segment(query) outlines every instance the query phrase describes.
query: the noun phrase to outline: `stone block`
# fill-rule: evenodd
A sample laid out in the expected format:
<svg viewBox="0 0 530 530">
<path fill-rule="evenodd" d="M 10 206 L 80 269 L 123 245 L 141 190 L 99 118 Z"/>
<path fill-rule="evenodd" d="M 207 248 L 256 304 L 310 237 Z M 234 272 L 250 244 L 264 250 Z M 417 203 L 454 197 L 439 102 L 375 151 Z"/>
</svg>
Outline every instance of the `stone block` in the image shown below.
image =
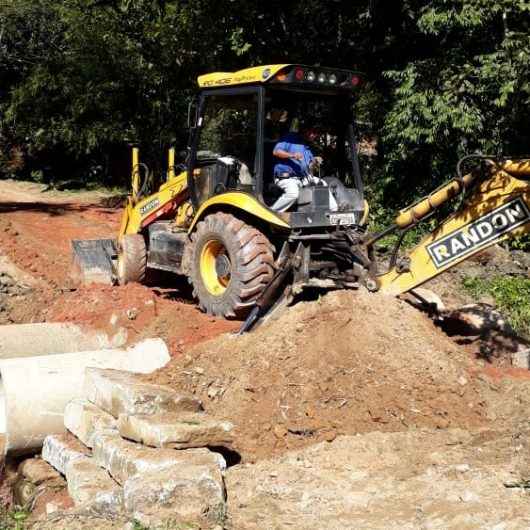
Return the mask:
<svg viewBox="0 0 530 530">
<path fill-rule="evenodd" d="M 121 511 L 122 505 L 122 488 L 112 478 L 107 471 L 98 466 L 93 458 L 87 457 L 74 459 L 69 461 L 66 466 L 66 475 L 68 491 L 76 506 L 87 505 L 94 507 L 100 505 L 105 508 L 105 510 L 117 513 Z"/>
<path fill-rule="evenodd" d="M 155 415 L 120 415 L 118 422 L 118 428 L 121 436 L 154 447 L 167 447 L 175 449 L 222 446 L 231 447 L 233 440 L 232 432 L 233 424 L 227 421 L 216 420 L 203 413 L 185 414 L 166 413 Z"/>
<path fill-rule="evenodd" d="M 121 414 L 156 414 L 166 412 L 197 412 L 202 410 L 202 403 L 197 399 L 191 396 L 182 395 L 167 387 L 143 382 L 138 379 L 137 375 L 129 372 L 109 369 L 87 368 L 85 372 L 84 395 L 90 402 L 117 418 Z"/>
<path fill-rule="evenodd" d="M 65 409 L 64 416 L 64 423 L 66 428 L 78 438 L 87 446 L 93 448 L 93 438 L 96 432 L 115 430 L 117 426 L 114 417 L 96 406 L 85 399 L 77 398 L 68 403 Z"/>
<path fill-rule="evenodd" d="M 143 474 L 182 464 L 211 465 L 222 471 L 226 468 L 226 463 L 223 457 L 206 449 L 191 449 L 184 451 L 177 451 L 170 449 L 153 449 L 140 444 L 122 439 L 118 434 L 97 433 L 94 439 L 93 457 L 97 464 L 107 470 L 118 483 L 123 485 L 126 480 L 138 474 Z"/>
<path fill-rule="evenodd" d="M 62 474 L 66 475 L 66 467 L 69 462 L 78 458 L 88 456 L 90 452 L 79 440 L 69 433 L 58 435 L 50 435 L 46 437 L 43 443 L 42 458 Z"/>
<path fill-rule="evenodd" d="M 179 464 L 156 471 L 151 471 L 128 479 L 124 486 L 124 506 L 126 514 L 143 525 L 152 528 L 214 528 L 218 525 L 224 526 L 226 511 L 226 495 L 223 478 L 218 466 L 183 462 Z"/>
</svg>

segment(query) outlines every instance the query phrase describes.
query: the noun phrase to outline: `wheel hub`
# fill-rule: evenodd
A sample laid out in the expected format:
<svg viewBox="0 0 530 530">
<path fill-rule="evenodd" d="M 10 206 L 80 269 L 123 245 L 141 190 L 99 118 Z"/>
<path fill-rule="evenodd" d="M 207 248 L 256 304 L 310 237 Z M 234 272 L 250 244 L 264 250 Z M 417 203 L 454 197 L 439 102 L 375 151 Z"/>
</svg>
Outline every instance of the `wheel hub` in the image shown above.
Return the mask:
<svg viewBox="0 0 530 530">
<path fill-rule="evenodd" d="M 231 263 L 225 247 L 223 243 L 217 240 L 211 240 L 206 242 L 201 252 L 200 261 L 200 270 L 203 282 L 207 290 L 212 294 L 216 296 L 222 296 L 226 290 L 230 282 L 231 276 Z"/>
<path fill-rule="evenodd" d="M 216 256 L 215 263 L 215 268 L 216 272 L 219 277 L 225 277 L 229 276 L 230 272 L 231 265 L 229 260 L 226 254 L 220 254 Z"/>
</svg>

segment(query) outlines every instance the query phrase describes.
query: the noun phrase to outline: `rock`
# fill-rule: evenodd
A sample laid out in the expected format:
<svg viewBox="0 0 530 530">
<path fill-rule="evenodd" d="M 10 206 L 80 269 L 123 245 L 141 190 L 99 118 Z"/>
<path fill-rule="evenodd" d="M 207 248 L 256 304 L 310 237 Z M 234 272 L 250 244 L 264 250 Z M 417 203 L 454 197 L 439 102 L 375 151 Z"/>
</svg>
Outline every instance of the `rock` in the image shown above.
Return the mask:
<svg viewBox="0 0 530 530">
<path fill-rule="evenodd" d="M 36 485 L 40 485 L 44 482 L 57 480 L 62 481 L 61 475 L 47 462 L 39 458 L 30 458 L 21 462 L 18 468 L 19 474 L 32 483 Z"/>
<path fill-rule="evenodd" d="M 43 443 L 42 458 L 62 474 L 66 475 L 66 467 L 69 462 L 76 459 L 85 457 L 89 454 L 89 450 L 71 434 L 68 433 L 60 435 L 50 435 L 46 437 Z"/>
<path fill-rule="evenodd" d="M 126 513 L 135 520 L 150 528 L 180 528 L 187 527 L 213 528 L 224 523 L 226 510 L 224 481 L 218 465 L 183 462 L 161 470 L 147 472 L 129 479 L 124 486 L 124 505 Z"/>
<path fill-rule="evenodd" d="M 37 493 L 38 489 L 36 485 L 25 479 L 21 479 L 16 482 L 11 489 L 13 497 L 13 501 L 16 505 L 21 506 L 27 506 L 31 504 L 35 500 Z"/>
<path fill-rule="evenodd" d="M 322 437 L 323 439 L 328 442 L 331 442 L 335 440 L 337 436 L 337 433 L 335 429 L 328 429 L 324 431 L 323 430 Z"/>
<path fill-rule="evenodd" d="M 512 353 L 511 361 L 513 366 L 519 368 L 526 369 L 530 369 L 530 347 L 525 349 L 521 349 L 517 351 Z"/>
<path fill-rule="evenodd" d="M 202 410 L 202 403 L 196 398 L 180 394 L 167 387 L 141 382 L 135 373 L 109 369 L 87 368 L 85 373 L 84 394 L 90 402 L 117 418 L 121 414 L 156 414 L 164 412 L 197 412 Z"/>
<path fill-rule="evenodd" d="M 431 311 L 438 314 L 445 312 L 446 308 L 440 296 L 428 289 L 422 287 L 418 287 L 405 294 L 402 297 L 413 306 L 423 310 Z"/>
<path fill-rule="evenodd" d="M 167 447 L 175 449 L 181 449 L 212 446 L 222 446 L 231 447 L 233 440 L 231 433 L 233 429 L 233 424 L 227 421 L 222 421 L 210 418 L 205 413 L 190 413 L 184 414 L 167 413 L 156 415 L 119 415 L 118 426 L 121 436 L 154 447 Z"/>
<path fill-rule="evenodd" d="M 273 428 L 273 432 L 276 438 L 280 439 L 284 438 L 287 434 L 288 432 L 285 426 L 280 424 L 276 424 Z"/>
<path fill-rule="evenodd" d="M 513 331 L 502 315 L 492 307 L 486 304 L 468 304 L 452 311 L 444 316 L 444 328 L 450 327 L 452 331 L 462 335 L 479 335 L 491 331 L 497 331 L 508 334 L 513 334 Z"/>
<path fill-rule="evenodd" d="M 97 407 L 85 399 L 79 398 L 73 400 L 67 404 L 64 414 L 64 423 L 66 428 L 78 438 L 87 446 L 93 448 L 93 438 L 96 432 L 116 430 L 117 426 L 116 420 L 111 415 Z"/>
<path fill-rule="evenodd" d="M 76 506 L 87 505 L 104 509 L 114 513 L 121 511 L 122 505 L 122 489 L 111 477 L 108 472 L 97 465 L 93 458 L 87 457 L 74 459 L 69 461 L 66 466 L 66 475 L 68 491 Z"/>
<path fill-rule="evenodd" d="M 183 451 L 176 451 L 172 449 L 157 449 L 149 448 L 137 443 L 124 440 L 118 435 L 99 433 L 94 438 L 93 455 L 96 463 L 107 470 L 118 483 L 123 485 L 131 477 L 139 473 L 143 474 L 182 464 L 211 465 L 217 466 L 221 470 L 226 469 L 226 463 L 223 457 L 206 449 L 191 449 Z"/>
</svg>

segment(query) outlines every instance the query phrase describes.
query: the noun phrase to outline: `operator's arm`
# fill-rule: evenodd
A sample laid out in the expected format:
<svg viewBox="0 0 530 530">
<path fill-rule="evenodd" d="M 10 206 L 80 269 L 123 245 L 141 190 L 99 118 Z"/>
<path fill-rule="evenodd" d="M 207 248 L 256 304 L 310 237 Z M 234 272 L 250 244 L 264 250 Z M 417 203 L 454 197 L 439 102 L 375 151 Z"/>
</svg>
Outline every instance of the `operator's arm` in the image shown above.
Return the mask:
<svg viewBox="0 0 530 530">
<path fill-rule="evenodd" d="M 282 141 L 276 144 L 272 153 L 275 157 L 285 160 L 290 158 L 296 160 L 301 160 L 304 158 L 302 153 L 291 153 L 288 148 L 292 145 L 290 142 Z"/>
<path fill-rule="evenodd" d="M 289 159 L 302 160 L 303 156 L 300 152 L 291 153 L 283 149 L 276 148 L 273 152 L 273 155 L 278 158 L 283 159 Z"/>
</svg>

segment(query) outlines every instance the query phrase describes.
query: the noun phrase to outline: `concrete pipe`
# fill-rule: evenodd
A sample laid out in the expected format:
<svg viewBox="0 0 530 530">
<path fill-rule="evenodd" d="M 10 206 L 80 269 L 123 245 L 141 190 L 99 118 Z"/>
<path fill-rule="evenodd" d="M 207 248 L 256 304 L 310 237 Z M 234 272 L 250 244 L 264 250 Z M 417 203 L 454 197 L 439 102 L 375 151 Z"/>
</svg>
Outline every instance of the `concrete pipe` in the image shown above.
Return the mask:
<svg viewBox="0 0 530 530">
<path fill-rule="evenodd" d="M 0 438 L 4 438 L 5 452 L 25 453 L 39 450 L 46 435 L 64 433 L 63 415 L 66 404 L 75 397 L 81 397 L 85 367 L 91 367 L 119 369 L 140 373 L 148 373 L 164 366 L 170 359 L 166 344 L 160 339 L 148 339 L 127 350 L 102 350 L 18 358 L 0 360 Z"/>
<path fill-rule="evenodd" d="M 14 358 L 94 350 L 105 348 L 120 348 L 125 344 L 127 335 L 125 330 L 118 330 L 116 334 L 110 337 L 103 333 L 82 329 L 75 325 L 67 323 L 40 323 L 36 324 L 17 324 L 0 326 L 0 359 Z"/>
</svg>

